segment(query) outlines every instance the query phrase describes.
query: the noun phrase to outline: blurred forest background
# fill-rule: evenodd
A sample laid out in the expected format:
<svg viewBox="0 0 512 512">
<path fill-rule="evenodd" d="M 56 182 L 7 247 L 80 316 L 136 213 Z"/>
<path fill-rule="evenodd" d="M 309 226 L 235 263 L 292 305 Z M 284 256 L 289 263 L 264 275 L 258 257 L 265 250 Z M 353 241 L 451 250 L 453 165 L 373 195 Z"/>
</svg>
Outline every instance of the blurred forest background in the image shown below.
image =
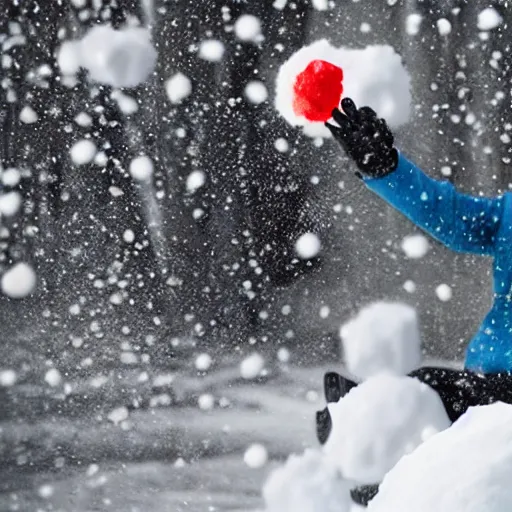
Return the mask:
<svg viewBox="0 0 512 512">
<path fill-rule="evenodd" d="M 287 347 L 296 365 L 332 361 L 339 357 L 339 326 L 362 306 L 375 299 L 398 299 L 418 307 L 427 355 L 451 359 L 458 358 L 490 303 L 491 279 L 488 260 L 451 253 L 433 241 L 427 257 L 409 261 L 400 247 L 403 237 L 416 231 L 412 225 L 373 196 L 353 174 L 353 168 L 331 140 L 315 140 L 286 125 L 273 107 L 274 83 L 279 66 L 298 48 L 325 36 L 334 44 L 357 48 L 376 43 L 391 45 L 401 54 L 412 77 L 413 117 L 396 135 L 398 147 L 434 177 L 452 180 L 460 189 L 475 194 L 492 195 L 510 188 L 511 58 L 508 24 L 512 19 L 512 10 L 506 1 L 492 2 L 505 21 L 491 32 L 478 31 L 477 14 L 490 3 L 482 0 L 329 0 L 261 1 L 125 0 L 4 0 L 0 14 L 2 57 L 0 100 L 0 166 L 18 168 L 24 177 L 15 188 L 23 195 L 23 207 L 17 216 L 1 219 L 0 273 L 19 260 L 32 263 L 39 279 L 35 293 L 23 301 L 0 296 L 1 365 L 28 375 L 33 365 L 55 366 L 63 375 L 128 364 L 173 367 L 204 351 L 218 357 L 256 350 L 273 359 L 279 347 Z M 156 71 L 146 83 L 124 92 L 138 102 L 135 113 L 122 113 L 108 86 L 90 83 L 83 73 L 72 87 L 61 80 L 55 56 L 63 40 L 80 38 L 91 25 L 108 20 L 121 27 L 128 18 L 150 28 L 158 59 Z M 73 166 L 69 154 L 70 146 L 87 133 L 107 155 L 107 165 Z M 260 44 L 239 42 L 231 27 L 240 14 L 253 14 L 261 20 L 264 39 Z M 191 79 L 193 91 L 182 103 L 173 106 L 166 97 L 165 82 L 178 71 Z M 155 164 L 154 180 L 147 187 L 132 180 L 127 171 L 130 161 L 139 154 L 147 154 Z M 323 242 L 320 254 L 309 262 L 295 258 L 294 243 L 304 232 L 315 232 Z M 225 53 L 220 63 L 198 59 L 198 43 L 211 37 L 225 43 Z M 269 90 L 269 100 L 255 106 L 243 96 L 246 84 L 257 77 Z M 207 183 L 193 194 L 187 191 L 186 180 L 193 170 L 204 170 Z M 453 287 L 453 300 L 441 303 L 434 290 L 443 282 Z M 20 122 L 20 113 L 27 104 L 38 114 L 37 123 Z M 79 126 L 73 119 L 83 111 L 93 118 L 91 127 Z M 422 20 L 415 34 L 405 28 L 418 13 Z M 408 279 L 417 285 L 413 294 L 402 287 Z M 135 241 L 124 241 L 127 229 L 134 231 Z M 123 192 L 112 195 L 112 186 Z"/>
</svg>

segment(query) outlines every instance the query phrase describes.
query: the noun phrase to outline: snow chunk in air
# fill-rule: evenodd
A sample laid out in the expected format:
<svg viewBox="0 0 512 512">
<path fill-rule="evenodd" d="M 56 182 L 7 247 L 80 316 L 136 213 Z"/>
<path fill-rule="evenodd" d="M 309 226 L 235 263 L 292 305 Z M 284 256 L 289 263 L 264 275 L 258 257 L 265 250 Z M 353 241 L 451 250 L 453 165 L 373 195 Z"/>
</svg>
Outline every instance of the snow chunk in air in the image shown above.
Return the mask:
<svg viewBox="0 0 512 512">
<path fill-rule="evenodd" d="M 489 7 L 482 10 L 478 15 L 477 26 L 479 30 L 484 31 L 488 31 L 496 28 L 503 23 L 503 19 L 496 9 L 493 7 Z"/>
<path fill-rule="evenodd" d="M 1 282 L 1 288 L 3 293 L 8 296 L 16 299 L 23 298 L 29 295 L 34 291 L 36 284 L 36 275 L 32 267 L 26 263 L 21 262 L 16 264 L 3 274 Z"/>
<path fill-rule="evenodd" d="M 324 60 L 342 68 L 344 73 L 343 86 L 343 97 L 351 97 L 358 107 L 369 105 L 394 128 L 406 123 L 410 118 L 412 98 L 410 88 L 410 76 L 403 64 L 402 59 L 391 46 L 385 45 L 368 46 L 363 49 L 335 48 L 327 40 L 323 39 L 301 49 L 292 55 L 281 67 L 277 77 L 275 107 L 290 125 L 303 127 L 306 134 L 312 137 L 331 137 L 330 133 L 322 122 L 311 122 L 302 117 L 296 115 L 293 109 L 293 89 L 296 76 L 304 70 L 311 61 L 317 59 Z"/>
<path fill-rule="evenodd" d="M 236 21 L 234 27 L 235 34 L 238 39 L 245 42 L 258 42 L 262 40 L 261 29 L 261 22 L 259 18 L 253 15 L 248 14 L 244 14 L 239 17 Z"/>
<path fill-rule="evenodd" d="M 362 309 L 356 317 L 343 325 L 340 330 L 345 359 L 348 370 L 354 375 L 363 379 L 384 372 L 400 375 L 405 375 L 419 366 L 421 358 L 420 346 L 421 342 L 416 311 L 410 306 L 400 303 L 376 302 Z"/>
<path fill-rule="evenodd" d="M 368 512 L 398 512 L 411 510 L 411 503 L 415 512 L 503 512 L 512 510 L 512 409 L 511 405 L 498 402 L 492 405 L 471 408 L 450 428 L 432 437 L 410 455 L 404 458 L 387 474 L 382 483 L 378 495 L 369 503 Z"/>
<path fill-rule="evenodd" d="M 166 93 L 168 98 L 171 103 L 176 104 L 180 103 L 191 94 L 192 90 L 192 84 L 190 80 L 187 76 L 180 72 L 178 72 L 169 79 L 167 81 L 165 85 Z"/>
<path fill-rule="evenodd" d="M 345 478 L 361 484 L 379 483 L 388 471 L 405 455 L 409 453 L 431 436 L 449 427 L 451 423 L 438 394 L 427 385 L 414 378 L 382 374 L 371 378 L 354 388 L 337 402 L 328 404 L 328 408 L 332 419 L 332 429 L 324 448 L 325 455 L 332 463 L 337 465 Z M 392 508 L 388 510 L 399 511 Z"/>
</svg>

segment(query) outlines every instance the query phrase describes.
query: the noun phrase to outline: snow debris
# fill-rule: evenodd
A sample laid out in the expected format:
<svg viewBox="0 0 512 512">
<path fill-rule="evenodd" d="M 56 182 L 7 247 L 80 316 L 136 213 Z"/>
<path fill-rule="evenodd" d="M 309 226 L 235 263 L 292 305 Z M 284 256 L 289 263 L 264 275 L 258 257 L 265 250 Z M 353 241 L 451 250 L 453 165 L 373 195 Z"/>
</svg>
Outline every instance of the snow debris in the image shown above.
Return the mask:
<svg viewBox="0 0 512 512">
<path fill-rule="evenodd" d="M 52 485 L 48 484 L 43 484 L 45 485 L 41 485 L 38 489 L 38 493 L 41 498 L 46 499 L 50 498 L 54 493 L 54 488 Z"/>
<path fill-rule="evenodd" d="M 291 355 L 289 350 L 285 347 L 280 347 L 277 352 L 277 357 L 280 363 L 288 363 L 290 360 Z"/>
<path fill-rule="evenodd" d="M 494 7 L 489 7 L 482 10 L 478 15 L 477 26 L 479 30 L 484 31 L 488 31 L 496 28 L 503 23 L 503 18 Z"/>
<path fill-rule="evenodd" d="M 441 36 L 445 36 L 451 33 L 452 29 L 452 26 L 448 19 L 442 18 L 436 21 L 436 23 L 438 31 Z"/>
<path fill-rule="evenodd" d="M 11 187 L 18 185 L 21 179 L 21 174 L 19 170 L 15 168 L 6 168 L 0 175 L 2 183 L 6 186 Z"/>
<path fill-rule="evenodd" d="M 432 437 L 411 454 L 403 458 L 385 477 L 380 487 L 378 495 L 369 503 L 368 512 L 399 512 L 411 510 L 411 503 L 414 503 L 414 512 L 500 512 L 512 510 L 512 488 L 510 484 L 512 477 L 512 405 L 498 402 L 492 405 L 471 408 L 450 428 Z"/>
<path fill-rule="evenodd" d="M 23 298 L 29 295 L 34 291 L 36 284 L 36 275 L 32 267 L 26 263 L 21 262 L 16 264 L 3 274 L 1 282 L 1 288 L 3 293 L 9 297 L 18 299 Z"/>
<path fill-rule="evenodd" d="M 126 229 L 123 233 L 123 240 L 127 243 L 133 243 L 135 239 L 135 233 L 130 229 Z"/>
<path fill-rule="evenodd" d="M 302 126 L 306 134 L 312 137 L 331 137 L 330 133 L 322 122 L 309 122 L 303 117 L 297 116 L 293 109 L 293 89 L 296 76 L 305 69 L 312 60 L 321 59 L 341 67 L 344 73 L 343 86 L 343 96 L 352 98 L 358 106 L 369 105 L 394 128 L 406 123 L 410 117 L 412 98 L 410 88 L 410 77 L 403 64 L 401 58 L 392 47 L 385 45 L 368 46 L 363 49 L 335 48 L 324 39 L 302 48 L 291 56 L 281 67 L 277 75 L 275 105 L 280 114 L 293 126 Z"/>
<path fill-rule="evenodd" d="M 61 374 L 58 369 L 54 368 L 50 368 L 46 373 L 44 379 L 47 384 L 52 387 L 55 387 L 60 385 L 62 381 L 62 377 Z"/>
<path fill-rule="evenodd" d="M 406 21 L 406 34 L 413 36 L 418 34 L 420 30 L 421 23 L 423 18 L 420 14 L 416 13 L 412 13 L 407 16 Z"/>
<path fill-rule="evenodd" d="M 340 330 L 345 359 L 348 370 L 357 377 L 364 379 L 382 372 L 388 372 L 403 376 L 418 367 L 421 359 L 420 338 L 417 315 L 414 308 L 406 304 L 390 302 L 376 302 L 362 309 L 357 316 L 343 325 Z"/>
<path fill-rule="evenodd" d="M 266 87 L 263 82 L 255 80 L 248 82 L 245 88 L 244 93 L 249 102 L 257 105 L 265 102 L 268 98 L 268 91 Z"/>
<path fill-rule="evenodd" d="M 198 371 L 206 371 L 210 368 L 212 363 L 212 359 L 210 355 L 206 353 L 200 353 L 196 358 L 195 362 L 195 366 Z"/>
<path fill-rule="evenodd" d="M 60 47 L 57 54 L 57 63 L 62 74 L 68 76 L 75 75 L 80 69 L 81 65 L 80 42 L 78 41 L 65 41 Z"/>
<path fill-rule="evenodd" d="M 288 141 L 284 138 L 279 138 L 275 140 L 274 146 L 275 148 L 278 152 L 283 153 L 287 152 L 289 149 L 289 145 Z"/>
<path fill-rule="evenodd" d="M 76 165 L 84 165 L 92 162 L 97 152 L 97 148 L 95 144 L 92 140 L 88 139 L 82 139 L 73 145 L 70 150 L 70 154 L 72 162 Z"/>
<path fill-rule="evenodd" d="M 153 174 L 154 169 L 152 160 L 146 155 L 142 155 L 135 158 L 130 162 L 129 171 L 130 175 L 137 181 L 149 181 Z"/>
<path fill-rule="evenodd" d="M 319 450 L 308 449 L 301 455 L 291 455 L 283 466 L 276 469 L 269 476 L 263 488 L 263 495 L 266 506 L 266 512 L 350 512 L 351 502 L 348 483 L 344 481 L 337 467 L 328 461 Z"/>
<path fill-rule="evenodd" d="M 404 252 L 408 258 L 413 259 L 419 259 L 425 256 L 429 249 L 429 243 L 426 237 L 420 234 L 415 234 L 404 237 L 402 241 L 401 247 Z"/>
<path fill-rule="evenodd" d="M 299 237 L 295 243 L 295 250 L 300 259 L 309 259 L 313 258 L 318 255 L 321 249 L 321 243 L 319 238 L 316 234 L 312 233 L 305 233 Z"/>
<path fill-rule="evenodd" d="M 192 82 L 187 76 L 180 72 L 178 72 L 166 81 L 165 86 L 166 93 L 168 98 L 171 103 L 176 104 L 180 103 L 191 94 L 192 90 Z"/>
<path fill-rule="evenodd" d="M 370 378 L 354 388 L 337 402 L 327 404 L 332 421 L 332 429 L 324 448 L 325 456 L 340 469 L 345 478 L 361 484 L 379 483 L 388 471 L 405 455 L 409 453 L 431 436 L 449 427 L 451 423 L 438 394 L 428 386 L 415 378 L 382 374 Z"/>
<path fill-rule="evenodd" d="M 13 191 L 0 195 L 0 215 L 8 217 L 15 215 L 21 207 L 22 203 L 22 198 L 20 193 Z"/>
<path fill-rule="evenodd" d="M 271 5 L 277 10 L 282 10 L 286 7 L 288 0 L 274 0 L 273 4 Z"/>
<path fill-rule="evenodd" d="M 416 290 L 416 285 L 413 280 L 408 280 L 404 282 L 403 286 L 404 290 L 408 292 L 409 293 L 414 293 Z"/>
<path fill-rule="evenodd" d="M 265 446 L 261 444 L 255 443 L 248 447 L 244 454 L 243 460 L 247 466 L 253 469 L 261 468 L 267 463 L 268 459 L 268 454 L 267 450 Z"/>
<path fill-rule="evenodd" d="M 324 11 L 328 9 L 328 0 L 312 0 L 312 2 L 314 9 L 320 11 Z"/>
<path fill-rule="evenodd" d="M 265 361 L 263 357 L 258 353 L 253 353 L 242 361 L 240 365 L 240 373 L 243 378 L 249 380 L 257 378 L 260 374 L 264 367 Z"/>
<path fill-rule="evenodd" d="M 448 285 L 443 283 L 438 286 L 435 291 L 438 298 L 440 300 L 444 302 L 451 300 L 452 296 L 452 290 L 450 286 Z"/>
<path fill-rule="evenodd" d="M 124 421 L 128 419 L 129 415 L 129 412 L 127 408 L 128 407 L 122 406 L 119 407 L 114 409 L 107 416 L 108 420 L 117 425 Z"/>
<path fill-rule="evenodd" d="M 205 394 L 201 394 L 198 398 L 198 405 L 200 409 L 204 411 L 208 411 L 213 409 L 215 405 L 215 400 L 213 396 L 213 395 L 206 393 Z"/>
<path fill-rule="evenodd" d="M 146 81 L 153 71 L 156 64 L 157 54 L 150 40 L 150 34 L 147 29 L 138 27 L 129 27 L 117 30 L 108 25 L 96 25 L 89 30 L 80 42 L 79 51 L 80 66 L 86 69 L 89 73 L 90 78 L 94 81 L 115 87 L 135 87 Z"/>
<path fill-rule="evenodd" d="M 234 29 L 236 37 L 242 41 L 247 42 L 259 42 L 262 40 L 261 29 L 261 22 L 259 18 L 253 15 L 248 14 L 244 14 L 239 17 L 235 22 Z"/>
<path fill-rule="evenodd" d="M 27 105 L 25 105 L 21 111 L 19 115 L 19 118 L 22 123 L 27 124 L 32 124 L 36 122 L 39 118 L 38 114 L 37 114 L 33 108 Z"/>
<path fill-rule="evenodd" d="M 128 116 L 133 114 L 137 112 L 139 108 L 137 101 L 132 97 L 128 95 L 124 94 L 118 90 L 114 90 L 111 94 L 111 98 L 116 101 L 120 110 L 124 115 Z"/>
<path fill-rule="evenodd" d="M 187 191 L 191 193 L 195 192 L 195 191 L 203 186 L 206 182 L 206 174 L 202 171 L 196 170 L 191 172 L 187 178 L 186 185 Z"/>
<path fill-rule="evenodd" d="M 16 383 L 17 379 L 17 375 L 15 371 L 11 369 L 7 369 L 3 370 L 0 370 L 0 387 L 10 387 L 14 385 Z"/>
<path fill-rule="evenodd" d="M 225 46 L 221 41 L 213 39 L 208 39 L 200 42 L 199 53 L 199 57 L 207 61 L 212 62 L 216 62 L 221 61 L 224 55 L 225 51 Z"/>
</svg>

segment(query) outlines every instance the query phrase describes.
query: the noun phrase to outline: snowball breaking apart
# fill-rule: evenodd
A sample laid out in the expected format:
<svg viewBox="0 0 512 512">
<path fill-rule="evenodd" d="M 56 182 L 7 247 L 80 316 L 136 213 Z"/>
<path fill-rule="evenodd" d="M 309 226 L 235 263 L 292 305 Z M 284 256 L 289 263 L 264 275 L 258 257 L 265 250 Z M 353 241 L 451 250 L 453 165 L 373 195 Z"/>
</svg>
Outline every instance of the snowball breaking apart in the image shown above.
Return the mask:
<svg viewBox="0 0 512 512">
<path fill-rule="evenodd" d="M 363 49 L 335 48 L 325 39 L 302 48 L 291 56 L 281 67 L 277 76 L 275 106 L 280 113 L 291 126 L 303 126 L 305 134 L 315 137 L 330 137 L 330 132 L 324 127 L 324 122 L 330 118 L 332 109 L 338 106 L 342 97 L 351 97 L 358 106 L 369 105 L 394 128 L 407 122 L 410 116 L 412 98 L 410 88 L 410 77 L 402 62 L 401 57 L 389 45 L 373 45 Z"/>
</svg>

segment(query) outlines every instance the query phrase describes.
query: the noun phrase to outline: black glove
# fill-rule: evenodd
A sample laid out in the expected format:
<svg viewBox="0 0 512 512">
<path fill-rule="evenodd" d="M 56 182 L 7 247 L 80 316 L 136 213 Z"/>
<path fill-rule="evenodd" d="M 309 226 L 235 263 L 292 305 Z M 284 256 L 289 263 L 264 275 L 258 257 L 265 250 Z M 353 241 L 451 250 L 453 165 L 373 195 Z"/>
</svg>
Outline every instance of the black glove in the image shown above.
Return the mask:
<svg viewBox="0 0 512 512">
<path fill-rule="evenodd" d="M 351 98 L 344 98 L 341 103 L 344 114 L 338 109 L 333 109 L 332 116 L 339 126 L 326 122 L 325 126 L 330 130 L 333 136 L 340 144 L 349 156 L 353 159 L 363 175 L 374 178 L 383 177 L 395 170 L 398 163 L 398 152 L 393 146 L 394 138 L 392 133 L 384 119 L 378 118 L 374 110 L 369 107 L 363 107 L 358 110 Z"/>
</svg>

